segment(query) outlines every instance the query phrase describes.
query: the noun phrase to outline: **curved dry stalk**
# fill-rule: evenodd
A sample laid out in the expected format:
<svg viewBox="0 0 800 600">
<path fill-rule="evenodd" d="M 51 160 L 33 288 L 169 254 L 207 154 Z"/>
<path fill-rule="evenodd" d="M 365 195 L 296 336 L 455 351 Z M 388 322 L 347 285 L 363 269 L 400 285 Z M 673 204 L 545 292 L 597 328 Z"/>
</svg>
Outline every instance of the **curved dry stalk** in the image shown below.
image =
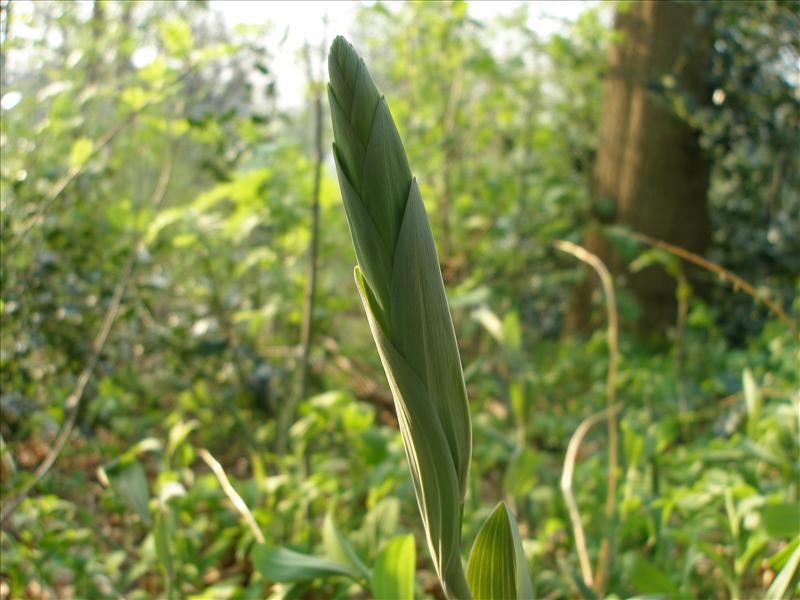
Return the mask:
<svg viewBox="0 0 800 600">
<path fill-rule="evenodd" d="M 754 286 L 734 273 L 715 263 L 683 248 L 635 231 L 621 231 L 625 235 L 646 244 L 666 251 L 677 256 L 682 259 L 706 270 L 717 274 L 720 278 L 731 283 L 735 291 L 741 290 L 752 297 L 756 302 L 764 305 L 793 333 L 795 337 L 800 338 L 800 330 L 797 325 L 779 304 L 758 292 Z"/>
<path fill-rule="evenodd" d="M 607 408 L 584 419 L 575 430 L 568 444 L 565 456 L 560 485 L 567 506 L 575 540 L 576 550 L 578 554 L 582 577 L 587 587 L 593 587 L 594 582 L 586 545 L 585 537 L 579 510 L 572 489 L 572 483 L 574 468 L 578 450 L 582 441 L 589 429 L 604 418 L 610 409 Z M 620 405 L 613 405 L 612 412 L 619 411 Z"/>
<path fill-rule="evenodd" d="M 120 309 L 122 300 L 131 278 L 138 254 L 143 250 L 145 236 L 143 232 L 129 255 L 121 277 L 113 292 L 112 298 L 98 333 L 92 345 L 92 353 L 80 374 L 75 388 L 65 401 L 65 406 L 69 413 L 57 435 L 54 443 L 43 460 L 34 472 L 33 477 L 14 498 L 4 503 L 0 515 L 0 523 L 4 522 L 46 475 L 58 458 L 74 428 L 84 392 L 91 378 Z M 157 209 L 163 201 L 172 172 L 172 161 L 168 160 L 162 169 L 151 203 Z"/>
<path fill-rule="evenodd" d="M 607 379 L 607 416 L 609 443 L 608 448 L 608 476 L 607 480 L 606 515 L 608 530 L 602 541 L 598 557 L 595 576 L 595 591 L 601 596 L 604 592 L 607 574 L 607 566 L 610 561 L 611 527 L 616 509 L 616 496 L 618 453 L 618 432 L 615 411 L 611 409 L 615 404 L 615 394 L 618 365 L 618 316 L 614 291 L 611 276 L 607 268 L 600 258 L 580 246 L 564 240 L 558 240 L 554 244 L 556 248 L 574 256 L 594 269 L 600 278 L 606 300 L 608 327 L 609 367 Z"/>
<path fill-rule="evenodd" d="M 242 498 L 232 486 L 221 465 L 206 449 L 202 448 L 198 450 L 198 454 L 203 461 L 208 465 L 216 477 L 223 491 L 228 498 L 247 524 L 257 542 L 262 545 L 266 543 L 263 533 L 258 526 L 253 515 Z"/>
<path fill-rule="evenodd" d="M 314 75 L 312 51 L 307 42 L 304 47 L 307 81 L 312 90 L 312 103 L 314 126 L 314 161 L 313 182 L 311 198 L 311 233 L 309 242 L 306 285 L 303 315 L 300 334 L 299 371 L 295 390 L 281 410 L 278 419 L 277 441 L 276 445 L 278 453 L 283 454 L 286 450 L 288 442 L 288 430 L 294 417 L 298 404 L 306 397 L 310 367 L 310 356 L 314 331 L 314 314 L 317 284 L 318 254 L 320 231 L 320 205 L 322 169 L 324 161 L 323 142 L 323 107 L 322 102 L 323 74 Z M 326 44 L 325 34 L 320 45 L 321 60 L 320 64 L 325 64 Z"/>
</svg>

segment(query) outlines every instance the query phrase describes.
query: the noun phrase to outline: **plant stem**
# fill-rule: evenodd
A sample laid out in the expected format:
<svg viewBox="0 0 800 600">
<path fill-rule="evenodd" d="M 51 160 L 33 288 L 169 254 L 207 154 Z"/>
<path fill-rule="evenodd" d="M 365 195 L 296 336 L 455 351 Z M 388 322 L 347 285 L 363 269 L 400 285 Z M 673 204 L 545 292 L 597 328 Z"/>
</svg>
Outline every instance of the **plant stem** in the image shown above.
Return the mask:
<svg viewBox="0 0 800 600">
<path fill-rule="evenodd" d="M 594 584 L 590 561 L 588 555 L 585 537 L 580 514 L 572 489 L 573 473 L 578 450 L 583 439 L 591 427 L 605 418 L 609 408 L 588 417 L 579 424 L 569 441 L 565 457 L 560 484 L 567 506 L 575 540 L 575 544 L 583 579 L 587 587 L 591 588 Z M 615 405 L 612 412 L 619 410 L 619 405 Z"/>
</svg>

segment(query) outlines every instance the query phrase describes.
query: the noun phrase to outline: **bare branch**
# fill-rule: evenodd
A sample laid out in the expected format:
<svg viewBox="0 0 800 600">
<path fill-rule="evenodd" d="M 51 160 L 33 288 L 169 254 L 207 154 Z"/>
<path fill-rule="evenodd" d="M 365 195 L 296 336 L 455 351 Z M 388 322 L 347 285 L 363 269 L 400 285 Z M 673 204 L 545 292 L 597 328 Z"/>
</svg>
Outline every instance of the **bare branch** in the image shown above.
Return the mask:
<svg viewBox="0 0 800 600">
<path fill-rule="evenodd" d="M 756 302 L 765 305 L 779 320 L 785 324 L 795 337 L 800 338 L 800 331 L 797 324 L 793 321 L 780 305 L 757 291 L 754 286 L 734 273 L 717 264 L 683 248 L 638 232 L 624 231 L 623 234 L 643 243 L 659 248 L 675 255 L 686 261 L 716 274 L 722 279 L 731 283 L 735 291 L 742 291 L 751 296 Z"/>
</svg>

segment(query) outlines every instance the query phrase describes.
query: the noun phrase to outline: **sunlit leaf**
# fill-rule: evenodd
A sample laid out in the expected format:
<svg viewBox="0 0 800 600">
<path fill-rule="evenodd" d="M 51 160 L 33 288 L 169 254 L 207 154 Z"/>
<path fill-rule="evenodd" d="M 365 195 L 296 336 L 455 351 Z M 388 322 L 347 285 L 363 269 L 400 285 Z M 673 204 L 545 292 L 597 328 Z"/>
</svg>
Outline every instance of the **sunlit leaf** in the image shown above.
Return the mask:
<svg viewBox="0 0 800 600">
<path fill-rule="evenodd" d="M 414 580 L 416 565 L 416 552 L 413 535 L 397 536 L 389 540 L 379 551 L 374 567 L 372 579 L 372 592 L 376 600 L 389 600 L 402 599 L 414 600 Z"/>
<path fill-rule="evenodd" d="M 78 167 L 84 164 L 92 154 L 93 148 L 93 141 L 87 138 L 83 137 L 78 139 L 73 144 L 69 156 L 69 162 L 71 167 Z"/>
<path fill-rule="evenodd" d="M 467 569 L 467 577 L 471 591 L 475 600 L 508 600 L 533 598 L 532 586 L 515 518 L 504 502 L 499 504 L 479 531 L 471 551 Z"/>
<path fill-rule="evenodd" d="M 187 55 L 192 48 L 193 42 L 193 37 L 191 29 L 188 23 L 182 18 L 175 16 L 162 22 L 160 29 L 162 39 L 167 50 L 172 55 L 181 57 Z"/>
<path fill-rule="evenodd" d="M 354 569 L 338 562 L 297 552 L 284 548 L 273 548 L 258 544 L 253 550 L 253 564 L 262 576 L 271 581 L 284 583 L 336 576 L 343 576 L 358 579 L 359 575 Z"/>
</svg>

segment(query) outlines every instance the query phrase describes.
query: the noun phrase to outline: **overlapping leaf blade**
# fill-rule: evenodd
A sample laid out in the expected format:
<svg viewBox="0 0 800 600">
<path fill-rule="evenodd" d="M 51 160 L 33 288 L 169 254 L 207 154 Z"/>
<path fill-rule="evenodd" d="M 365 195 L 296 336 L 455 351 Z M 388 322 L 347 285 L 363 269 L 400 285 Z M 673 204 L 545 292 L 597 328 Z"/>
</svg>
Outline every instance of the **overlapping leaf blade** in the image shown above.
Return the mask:
<svg viewBox="0 0 800 600">
<path fill-rule="evenodd" d="M 391 387 L 429 548 L 446 594 L 452 597 L 470 597 L 459 552 L 461 515 L 471 452 L 471 427 L 460 359 L 430 227 L 416 182 L 412 178 L 403 146 L 387 105 L 378 92 L 362 60 L 349 43 L 339 36 L 333 43 L 329 58 L 330 81 L 329 94 L 334 130 L 334 154 L 341 189 L 357 259 L 356 281 L 378 350 Z"/>
</svg>

